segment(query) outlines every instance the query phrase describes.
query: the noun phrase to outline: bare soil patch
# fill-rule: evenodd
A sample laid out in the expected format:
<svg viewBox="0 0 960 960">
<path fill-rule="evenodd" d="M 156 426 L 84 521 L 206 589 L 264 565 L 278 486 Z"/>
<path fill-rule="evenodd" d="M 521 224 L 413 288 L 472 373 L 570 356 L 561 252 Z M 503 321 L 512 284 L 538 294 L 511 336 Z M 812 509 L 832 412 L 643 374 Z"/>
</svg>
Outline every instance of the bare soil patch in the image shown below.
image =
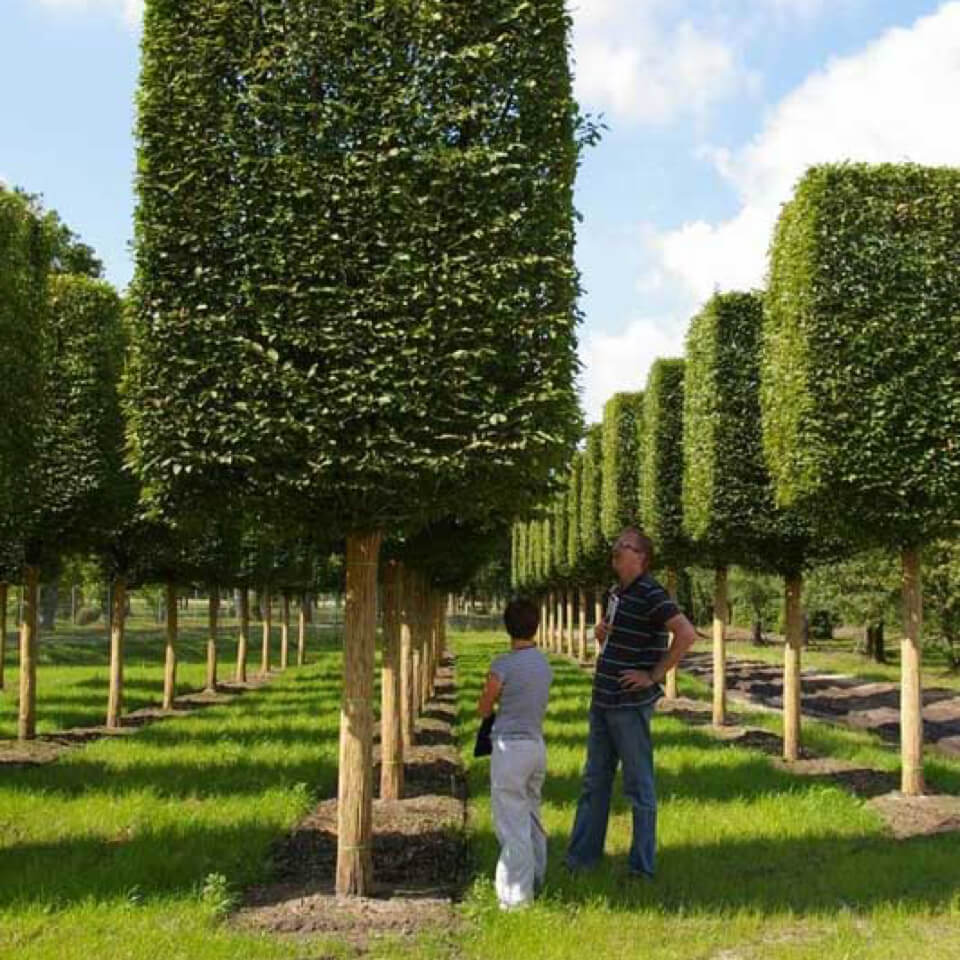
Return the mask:
<svg viewBox="0 0 960 960">
<path fill-rule="evenodd" d="M 450 931 L 458 924 L 454 906 L 467 880 L 466 805 L 466 782 L 454 735 L 456 717 L 453 660 L 448 658 L 442 665 L 434 696 L 417 722 L 417 745 L 406 753 L 404 797 L 396 802 L 375 798 L 373 814 L 373 863 L 375 884 L 372 897 L 339 900 L 334 893 L 337 834 L 337 799 L 323 800 L 273 851 L 274 876 L 269 883 L 250 888 L 235 919 L 238 925 L 288 934 L 327 934 L 349 942 L 362 951 L 375 939 L 385 936 L 412 936 L 428 930 Z M 379 783 L 379 759 L 375 753 L 375 783 Z"/>
</svg>

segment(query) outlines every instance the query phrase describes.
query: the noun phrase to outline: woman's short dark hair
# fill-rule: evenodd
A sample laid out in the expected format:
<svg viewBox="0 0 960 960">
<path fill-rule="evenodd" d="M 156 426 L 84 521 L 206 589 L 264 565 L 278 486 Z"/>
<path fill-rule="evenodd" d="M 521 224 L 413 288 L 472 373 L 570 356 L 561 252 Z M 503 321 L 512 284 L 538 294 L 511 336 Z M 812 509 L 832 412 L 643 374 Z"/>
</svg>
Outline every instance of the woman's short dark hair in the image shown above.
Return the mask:
<svg viewBox="0 0 960 960">
<path fill-rule="evenodd" d="M 532 601 L 524 597 L 511 599 L 504 612 L 504 623 L 509 636 L 513 639 L 529 639 L 535 636 L 539 627 L 540 617 L 538 608 Z"/>
</svg>

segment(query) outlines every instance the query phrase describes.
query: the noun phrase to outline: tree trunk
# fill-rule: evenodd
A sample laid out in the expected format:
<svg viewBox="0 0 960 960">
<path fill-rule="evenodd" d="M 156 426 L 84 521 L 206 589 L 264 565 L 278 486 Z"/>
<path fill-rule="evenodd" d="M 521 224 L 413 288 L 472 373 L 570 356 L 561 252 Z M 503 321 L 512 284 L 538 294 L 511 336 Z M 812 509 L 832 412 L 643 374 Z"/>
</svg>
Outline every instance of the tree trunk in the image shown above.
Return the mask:
<svg viewBox="0 0 960 960">
<path fill-rule="evenodd" d="M 665 694 L 668 699 L 676 699 L 678 695 L 677 667 L 673 667 L 665 676 Z M 676 601 L 677 595 L 677 575 L 675 567 L 669 567 L 666 572 L 667 585 L 667 591 L 671 599 Z M 669 637 L 669 643 L 672 646 L 676 639 L 671 631 Z"/>
<path fill-rule="evenodd" d="M 306 594 L 303 594 L 300 599 L 298 614 L 297 667 L 305 665 L 305 657 L 307 626 L 308 621 L 310 617 L 309 604 Z"/>
<path fill-rule="evenodd" d="M 887 661 L 885 653 L 885 626 L 882 619 L 873 624 L 872 649 L 872 654 L 876 663 L 885 664 Z"/>
<path fill-rule="evenodd" d="M 205 688 L 208 692 L 215 693 L 217 688 L 217 647 L 219 620 L 220 604 L 219 587 L 213 586 L 209 591 L 208 625 L 207 660 L 206 683 Z"/>
<path fill-rule="evenodd" d="M 572 589 L 568 589 L 565 593 L 566 599 L 565 636 L 566 641 L 565 646 L 565 651 L 570 658 L 575 657 L 574 638 L 574 593 Z"/>
<path fill-rule="evenodd" d="M 290 603 L 288 594 L 284 592 L 281 598 L 281 661 L 280 665 L 282 670 L 288 669 L 289 663 Z"/>
<path fill-rule="evenodd" d="M 719 727 L 726 723 L 726 660 L 725 639 L 727 604 L 727 567 L 718 567 L 715 572 L 713 628 L 713 724 Z"/>
<path fill-rule="evenodd" d="M 20 621 L 20 692 L 18 726 L 18 737 L 21 741 L 34 739 L 36 734 L 36 667 L 38 639 L 38 568 L 29 564 L 24 569 L 24 585 L 21 593 L 22 601 L 22 611 Z"/>
<path fill-rule="evenodd" d="M 604 616 L 604 612 L 602 602 L 602 590 L 596 589 L 594 596 L 594 608 L 595 624 L 602 623 Z M 599 657 L 601 646 L 599 642 L 595 638 L 594 642 L 595 646 L 595 657 Z"/>
<path fill-rule="evenodd" d="M 0 690 L 4 689 L 5 681 L 5 670 L 8 616 L 8 583 L 0 583 Z"/>
<path fill-rule="evenodd" d="M 176 646 L 178 633 L 178 607 L 177 587 L 169 581 L 166 585 L 166 639 L 164 688 L 162 706 L 163 710 L 172 710 L 174 706 L 177 662 Z"/>
<path fill-rule="evenodd" d="M 401 651 L 401 618 L 400 599 L 402 570 L 398 561 L 391 561 L 386 566 L 384 574 L 383 597 L 383 648 L 381 690 L 381 777 L 380 794 L 382 799 L 397 800 L 402 797 L 404 780 L 402 722 Z"/>
<path fill-rule="evenodd" d="M 920 550 L 905 548 L 902 553 L 902 583 L 904 635 L 901 645 L 901 736 L 902 792 L 907 795 L 920 795 L 924 793 L 922 698 L 920 665 L 922 646 L 922 600 Z"/>
<path fill-rule="evenodd" d="M 338 849 L 336 879 L 337 896 L 365 896 L 371 892 L 373 880 L 371 848 L 372 832 L 372 785 L 373 705 L 377 596 L 377 570 L 382 533 L 351 533 L 347 538 L 347 589 L 344 658 L 344 694 L 341 712 L 338 802 Z"/>
<path fill-rule="evenodd" d="M 239 625 L 237 645 L 237 655 L 235 679 L 237 683 L 247 683 L 247 663 L 249 640 L 249 628 L 250 614 L 248 589 L 244 587 L 237 593 Z"/>
<path fill-rule="evenodd" d="M 802 605 L 803 578 L 798 574 L 785 579 L 785 617 L 786 639 L 784 647 L 783 708 L 783 756 L 786 761 L 793 762 L 799 760 L 801 739 L 801 680 L 800 675 L 804 628 Z"/>
<path fill-rule="evenodd" d="M 266 677 L 270 669 L 272 617 L 272 598 L 269 587 L 265 587 L 261 593 L 262 625 L 262 639 L 260 676 Z"/>
<path fill-rule="evenodd" d="M 118 577 L 114 582 L 112 594 L 114 604 L 111 618 L 110 643 L 109 688 L 106 725 L 110 730 L 120 728 L 123 704 L 123 669 L 125 628 L 127 593 L 124 577 Z"/>
<path fill-rule="evenodd" d="M 578 594 L 578 648 L 577 657 L 580 662 L 584 662 L 587 658 L 587 627 L 586 608 L 587 598 L 586 591 L 580 587 Z"/>
<path fill-rule="evenodd" d="M 78 599 L 78 590 L 75 584 L 71 588 L 71 622 L 73 625 L 77 625 Z"/>
<path fill-rule="evenodd" d="M 414 664 L 413 651 L 413 584 L 411 572 L 401 564 L 399 577 L 400 627 L 400 669 L 401 691 L 401 731 L 404 749 L 409 749 L 415 742 Z"/>
<path fill-rule="evenodd" d="M 539 644 L 542 649 L 547 649 L 548 645 L 547 639 L 548 631 L 548 608 L 546 599 L 541 596 L 540 609 L 539 640 Z"/>
</svg>

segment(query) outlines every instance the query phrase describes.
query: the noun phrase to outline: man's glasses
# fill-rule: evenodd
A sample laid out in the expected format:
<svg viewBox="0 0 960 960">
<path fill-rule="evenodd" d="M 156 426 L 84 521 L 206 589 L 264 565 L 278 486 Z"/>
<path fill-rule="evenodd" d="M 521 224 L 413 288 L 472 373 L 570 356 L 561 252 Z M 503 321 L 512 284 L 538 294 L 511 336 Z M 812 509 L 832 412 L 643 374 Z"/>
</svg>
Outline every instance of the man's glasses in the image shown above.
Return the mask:
<svg viewBox="0 0 960 960">
<path fill-rule="evenodd" d="M 629 544 L 618 544 L 613 547 L 612 554 L 616 555 L 625 550 L 629 550 L 639 555 L 642 554 L 640 550 L 634 546 Z"/>
</svg>

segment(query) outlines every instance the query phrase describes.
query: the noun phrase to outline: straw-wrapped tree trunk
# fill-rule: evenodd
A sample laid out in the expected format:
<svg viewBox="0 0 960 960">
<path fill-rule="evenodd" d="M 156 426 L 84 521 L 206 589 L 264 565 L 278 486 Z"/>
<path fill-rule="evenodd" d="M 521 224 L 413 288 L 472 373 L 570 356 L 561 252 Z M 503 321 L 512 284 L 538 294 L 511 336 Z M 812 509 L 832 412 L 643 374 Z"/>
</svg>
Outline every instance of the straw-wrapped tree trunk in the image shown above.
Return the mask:
<svg viewBox="0 0 960 960">
<path fill-rule="evenodd" d="M 123 707 L 123 670 L 125 627 L 127 603 L 126 581 L 122 576 L 114 580 L 111 595 L 112 608 L 110 620 L 110 654 L 108 702 L 106 724 L 108 728 L 115 729 L 120 727 Z"/>
<path fill-rule="evenodd" d="M 34 739 L 36 732 L 36 675 L 38 648 L 38 625 L 39 571 L 35 566 L 27 565 L 24 570 L 22 596 L 22 607 L 20 629 L 20 677 L 18 727 L 18 737 L 21 741 Z"/>
<path fill-rule="evenodd" d="M 247 683 L 247 665 L 249 642 L 249 628 L 250 624 L 249 603 L 249 590 L 245 584 L 238 592 L 238 629 L 235 680 L 238 683 Z"/>
<path fill-rule="evenodd" d="M 383 646 L 381 688 L 381 777 L 380 794 L 383 799 L 396 800 L 403 795 L 404 767 L 402 724 L 401 642 L 401 597 L 402 567 L 397 561 L 389 561 L 384 568 L 383 587 Z"/>
<path fill-rule="evenodd" d="M 177 586 L 171 581 L 167 581 L 165 588 L 165 611 L 166 615 L 164 683 L 162 705 L 163 710 L 173 710 L 176 691 L 178 622 L 178 597 Z"/>
</svg>

